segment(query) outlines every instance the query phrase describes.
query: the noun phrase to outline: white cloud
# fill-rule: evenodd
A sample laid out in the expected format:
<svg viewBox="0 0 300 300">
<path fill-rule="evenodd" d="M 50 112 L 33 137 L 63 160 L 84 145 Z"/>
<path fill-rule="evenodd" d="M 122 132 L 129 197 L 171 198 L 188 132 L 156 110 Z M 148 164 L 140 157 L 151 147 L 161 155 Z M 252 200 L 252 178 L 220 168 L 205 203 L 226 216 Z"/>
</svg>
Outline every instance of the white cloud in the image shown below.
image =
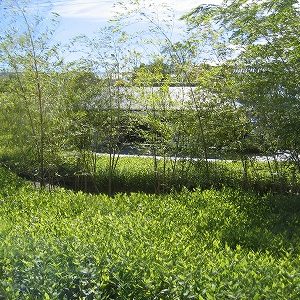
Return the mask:
<svg viewBox="0 0 300 300">
<path fill-rule="evenodd" d="M 170 5 L 174 10 L 176 14 L 180 16 L 186 13 L 192 9 L 196 7 L 201 4 L 221 4 L 222 0 L 186 0 L 182 1 L 178 0 L 169 0 L 165 2 Z"/>
<path fill-rule="evenodd" d="M 95 19 L 99 21 L 105 21 L 109 19 L 113 14 L 112 10 L 114 1 L 100 0 L 86 0 L 88 1 L 80 0 L 70 0 L 63 2 L 61 2 L 54 0 L 53 5 L 53 11 L 57 12 L 60 16 L 64 18 L 90 19 Z"/>
<path fill-rule="evenodd" d="M 114 16 L 114 12 L 115 10 L 113 6 L 116 1 L 112 0 L 71 0 L 63 1 L 53 0 L 53 11 L 57 12 L 64 18 L 73 18 L 94 20 L 103 21 L 109 20 L 110 18 Z M 153 3 L 158 6 L 164 3 L 174 10 L 176 16 L 180 16 L 187 12 L 193 8 L 201 4 L 205 4 L 209 3 L 216 4 L 220 4 L 223 0 L 152 0 Z M 152 1 L 149 0 L 148 4 Z M 122 3 L 126 3 L 126 0 Z"/>
</svg>

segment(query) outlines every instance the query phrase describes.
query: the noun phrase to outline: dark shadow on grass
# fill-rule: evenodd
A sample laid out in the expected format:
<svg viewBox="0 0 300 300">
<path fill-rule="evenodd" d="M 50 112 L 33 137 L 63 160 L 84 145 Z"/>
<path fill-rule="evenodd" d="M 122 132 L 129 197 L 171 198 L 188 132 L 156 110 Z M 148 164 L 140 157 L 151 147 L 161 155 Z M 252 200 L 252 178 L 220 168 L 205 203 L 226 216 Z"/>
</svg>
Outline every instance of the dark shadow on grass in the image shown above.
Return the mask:
<svg viewBox="0 0 300 300">
<path fill-rule="evenodd" d="M 267 251 L 280 256 L 286 252 L 293 253 L 299 253 L 300 247 L 300 196 L 294 195 L 284 195 L 268 194 L 263 196 L 253 195 L 246 197 L 242 193 L 239 198 L 233 198 L 230 200 L 237 208 L 237 217 L 223 227 L 221 240 L 232 248 L 234 248 L 238 245 L 253 251 Z"/>
</svg>

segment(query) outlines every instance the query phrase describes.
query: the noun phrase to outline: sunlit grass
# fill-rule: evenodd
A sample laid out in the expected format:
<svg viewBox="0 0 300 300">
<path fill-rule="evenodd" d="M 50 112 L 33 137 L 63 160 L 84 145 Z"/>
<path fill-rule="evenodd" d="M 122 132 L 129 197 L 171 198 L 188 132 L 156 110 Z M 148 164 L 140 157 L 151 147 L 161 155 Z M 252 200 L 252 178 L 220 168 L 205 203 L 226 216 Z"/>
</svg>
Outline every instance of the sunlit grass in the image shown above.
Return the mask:
<svg viewBox="0 0 300 300">
<path fill-rule="evenodd" d="M 295 299 L 299 298 L 300 234 L 300 198 L 296 196 L 261 196 L 232 189 L 183 191 L 160 196 L 137 193 L 129 195 L 118 194 L 111 198 L 105 195 L 94 196 L 60 189 L 50 192 L 36 190 L 9 172 L 0 168 L 0 237 L 0 295 L 5 299 L 227 299 Z"/>
</svg>

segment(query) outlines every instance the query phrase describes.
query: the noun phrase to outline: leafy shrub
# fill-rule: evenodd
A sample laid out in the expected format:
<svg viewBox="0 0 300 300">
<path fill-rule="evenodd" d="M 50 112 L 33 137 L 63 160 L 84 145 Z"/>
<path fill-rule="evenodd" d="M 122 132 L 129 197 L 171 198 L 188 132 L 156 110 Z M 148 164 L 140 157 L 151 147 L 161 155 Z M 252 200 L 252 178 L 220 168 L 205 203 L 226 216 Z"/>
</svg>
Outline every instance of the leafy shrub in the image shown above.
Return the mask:
<svg viewBox="0 0 300 300">
<path fill-rule="evenodd" d="M 261 196 L 232 189 L 184 191 L 160 196 L 137 193 L 129 195 L 118 194 L 111 198 L 105 195 L 94 196 L 60 189 L 50 192 L 37 190 L 9 172 L 0 168 L 0 294 L 3 299 L 273 299 L 298 299 L 300 295 L 299 257 L 300 215 L 300 200 L 298 196 Z"/>
</svg>

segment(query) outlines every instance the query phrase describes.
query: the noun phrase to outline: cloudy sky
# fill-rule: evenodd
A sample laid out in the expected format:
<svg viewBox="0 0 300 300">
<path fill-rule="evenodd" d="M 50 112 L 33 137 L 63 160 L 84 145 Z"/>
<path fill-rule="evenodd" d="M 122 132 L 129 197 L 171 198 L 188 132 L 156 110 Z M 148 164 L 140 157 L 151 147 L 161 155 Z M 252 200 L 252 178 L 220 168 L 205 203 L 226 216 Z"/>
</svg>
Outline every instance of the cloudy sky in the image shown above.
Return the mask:
<svg viewBox="0 0 300 300">
<path fill-rule="evenodd" d="M 116 0 L 47 0 L 38 0 L 36 5 L 44 8 L 50 4 L 51 10 L 58 13 L 61 21 L 57 33 L 57 40 L 65 41 L 77 35 L 84 34 L 90 34 L 96 31 L 107 23 L 107 21 L 113 17 L 120 6 L 116 5 Z M 177 19 L 185 13 L 200 4 L 208 3 L 219 4 L 222 0 L 149 0 L 145 3 L 154 3 L 154 7 L 158 8 L 164 3 L 171 7 L 175 14 L 175 19 Z M 122 0 L 123 3 L 126 7 L 132 1 L 126 0 Z M 178 26 L 179 22 L 175 25 Z"/>
<path fill-rule="evenodd" d="M 5 27 L 9 24 L 5 21 L 4 12 L 9 10 L 7 3 L 20 3 L 28 1 L 27 12 L 33 11 L 33 16 L 37 14 L 43 17 L 45 13 L 45 20 L 47 20 L 50 12 L 54 12 L 59 14 L 59 25 L 55 33 L 54 39 L 58 42 L 66 44 L 73 38 L 82 34 L 90 36 L 97 31 L 107 25 L 109 20 L 115 16 L 117 12 L 121 13 L 132 8 L 130 4 L 134 1 L 144 3 L 146 7 L 152 10 L 157 14 L 158 18 L 162 17 L 163 7 L 163 3 L 172 9 L 173 19 L 173 31 L 175 38 L 183 31 L 179 29 L 181 24 L 178 20 L 182 15 L 201 4 L 220 4 L 221 0 L 12 0 L 0 0 L 0 27 L 0 31 L 5 32 Z M 142 23 L 137 23 L 130 27 L 132 31 L 139 31 Z M 77 54 L 73 57 L 71 53 L 69 59 L 75 58 Z M 119 4 L 122 2 L 123 6 Z M 3 14 L 2 19 L 1 14 Z"/>
<path fill-rule="evenodd" d="M 53 9 L 65 18 L 88 19 L 93 21 L 106 20 L 113 16 L 115 10 L 114 6 L 116 6 L 117 1 L 111 0 L 63 0 L 54 0 L 50 1 L 53 5 Z M 221 2 L 220 0 L 154 0 L 150 0 L 146 2 L 152 2 L 160 5 L 164 3 L 172 7 L 179 16 L 200 4 L 209 3 L 213 3 L 217 4 Z M 130 3 L 130 1 L 121 1 L 126 4 L 126 2 Z"/>
</svg>

